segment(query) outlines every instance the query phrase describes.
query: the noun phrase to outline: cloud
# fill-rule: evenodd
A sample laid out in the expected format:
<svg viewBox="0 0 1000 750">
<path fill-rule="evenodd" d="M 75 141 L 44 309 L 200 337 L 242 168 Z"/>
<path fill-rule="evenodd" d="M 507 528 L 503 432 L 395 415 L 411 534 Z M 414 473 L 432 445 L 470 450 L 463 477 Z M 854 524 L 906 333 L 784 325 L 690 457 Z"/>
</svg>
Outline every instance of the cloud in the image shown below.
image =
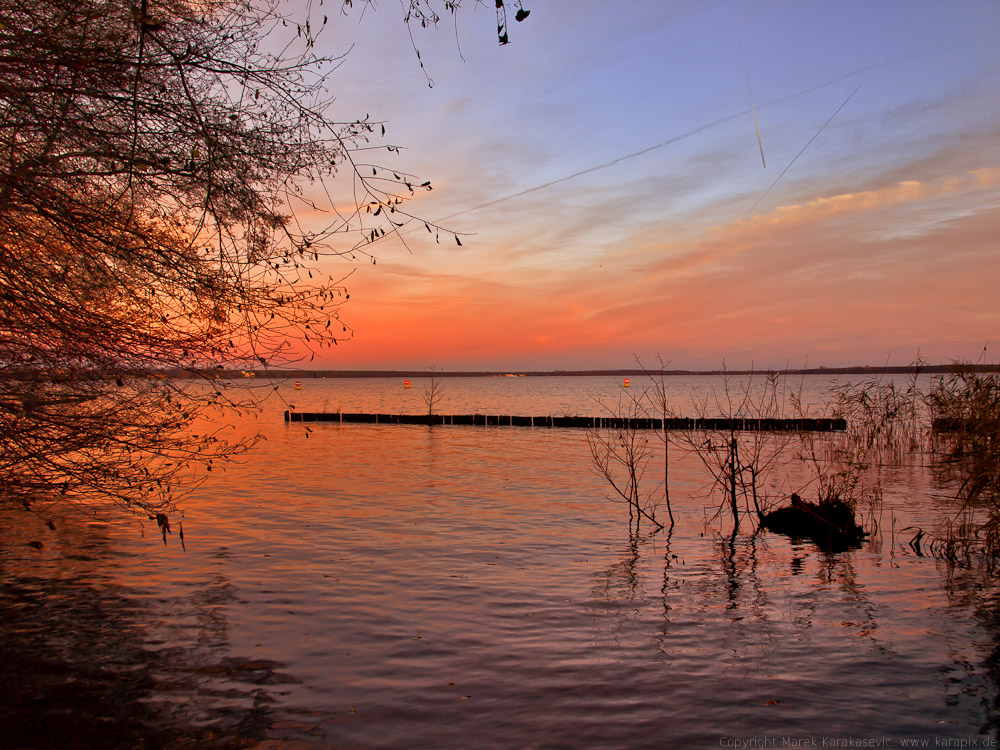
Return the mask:
<svg viewBox="0 0 1000 750">
<path fill-rule="evenodd" d="M 410 362 L 412 366 L 495 363 L 497 367 L 628 366 L 635 353 L 661 352 L 679 366 L 694 362 L 716 367 L 723 355 L 780 363 L 827 356 L 829 365 L 884 360 L 887 352 L 923 345 L 925 353 L 958 356 L 1000 328 L 993 300 L 1000 276 L 996 239 L 1000 232 L 996 81 L 995 9 L 936 7 L 903 26 L 885 9 L 858 6 L 846 14 L 821 6 L 797 6 L 794 15 L 761 8 L 742 20 L 768 166 L 762 169 L 748 104 L 744 69 L 733 52 L 733 18 L 698 3 L 667 12 L 652 4 L 630 3 L 620 8 L 586 0 L 567 15 L 536 9 L 508 48 L 494 49 L 490 13 L 464 16 L 460 36 L 466 60 L 459 62 L 449 25 L 436 48 L 424 34 L 417 41 L 436 87 L 427 89 L 401 29 L 359 35 L 359 56 L 341 103 L 373 102 L 373 118 L 389 118 L 391 139 L 409 147 L 391 161 L 436 186 L 409 207 L 466 235 L 459 248 L 449 235 L 438 246 L 420 225 L 404 236 L 410 251 L 391 241 L 375 246 L 378 266 L 363 266 L 351 280 L 352 302 L 342 313 L 359 329 L 358 339 L 330 362 Z M 857 85 L 859 69 L 875 73 L 818 137 L 816 132 Z M 805 144 L 811 144 L 757 210 L 750 208 Z M 388 57 L 393 45 L 401 49 L 406 71 Z"/>
<path fill-rule="evenodd" d="M 986 167 L 960 175 L 943 177 L 932 181 L 906 180 L 877 189 L 816 198 L 806 203 L 780 206 L 765 214 L 760 214 L 745 222 L 740 222 L 735 226 L 775 226 L 824 221 L 831 218 L 863 214 L 887 207 L 929 201 L 990 187 L 1000 181 L 1000 168 Z"/>
<path fill-rule="evenodd" d="M 573 362 L 578 366 L 630 366 L 633 352 L 644 355 L 659 351 L 682 367 L 694 362 L 714 367 L 709 352 L 724 353 L 735 366 L 743 358 L 777 366 L 810 358 L 834 364 L 880 361 L 891 351 L 913 354 L 919 346 L 928 357 L 970 356 L 1000 329 L 1000 314 L 992 303 L 1000 273 L 994 238 L 1000 235 L 1000 209 L 974 199 L 989 190 L 996 173 L 987 168 L 947 178 L 901 183 L 818 198 L 710 230 L 697 239 L 647 241 L 641 244 L 626 237 L 620 256 L 611 252 L 587 262 L 514 275 L 498 258 L 492 267 L 463 267 L 450 274 L 422 266 L 422 261 L 381 263 L 352 282 L 352 299 L 363 299 L 362 308 L 344 310 L 345 318 L 359 330 L 356 356 L 403 360 L 422 367 L 428 357 L 448 368 L 491 362 L 497 367 L 544 367 Z M 893 213 L 912 207 L 946 217 L 909 236 L 880 237 L 877 231 Z M 978 208 L 955 214 L 953 202 Z M 481 261 L 487 251 L 471 256 Z"/>
<path fill-rule="evenodd" d="M 1000 184 L 1000 167 L 986 167 L 981 169 L 971 170 L 968 173 L 975 181 L 978 187 L 983 188 L 988 188 Z"/>
</svg>

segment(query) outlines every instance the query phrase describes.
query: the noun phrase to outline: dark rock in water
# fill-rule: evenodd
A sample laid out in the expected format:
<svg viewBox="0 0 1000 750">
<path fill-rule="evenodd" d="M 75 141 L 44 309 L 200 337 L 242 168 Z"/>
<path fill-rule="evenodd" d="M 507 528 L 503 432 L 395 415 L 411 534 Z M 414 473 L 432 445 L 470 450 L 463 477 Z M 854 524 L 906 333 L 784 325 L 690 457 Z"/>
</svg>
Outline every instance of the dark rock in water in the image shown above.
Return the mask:
<svg viewBox="0 0 1000 750">
<path fill-rule="evenodd" d="M 838 551 L 860 546 L 867 534 L 856 522 L 852 508 L 846 503 L 840 500 L 812 503 L 801 499 L 797 494 L 792 494 L 789 506 L 779 508 L 763 515 L 761 519 L 761 527 L 773 532 L 801 539 L 810 539 L 825 550 Z"/>
</svg>

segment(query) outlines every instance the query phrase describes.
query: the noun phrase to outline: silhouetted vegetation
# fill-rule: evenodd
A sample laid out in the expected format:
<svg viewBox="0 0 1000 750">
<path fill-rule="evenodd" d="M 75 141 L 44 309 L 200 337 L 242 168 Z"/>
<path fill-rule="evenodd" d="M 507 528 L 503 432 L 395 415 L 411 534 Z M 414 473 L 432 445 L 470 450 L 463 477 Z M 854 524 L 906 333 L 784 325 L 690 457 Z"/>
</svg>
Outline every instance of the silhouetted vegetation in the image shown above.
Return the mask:
<svg viewBox="0 0 1000 750">
<path fill-rule="evenodd" d="M 640 518 L 646 518 L 657 530 L 665 527 L 656 517 L 657 508 L 662 504 L 666 507 L 670 528 L 675 522 L 669 494 L 669 440 L 667 420 L 671 414 L 664 361 L 658 357 L 659 370 L 648 370 L 643 366 L 644 383 L 621 388 L 617 407 L 601 404 L 612 419 L 609 427 L 590 427 L 587 434 L 593 467 L 608 483 L 619 497 L 629 503 L 630 521 L 634 520 L 637 528 Z M 647 488 L 643 481 L 654 452 L 650 444 L 649 430 L 639 425 L 650 419 L 660 419 L 661 429 L 654 431 L 663 444 L 663 477 L 651 488 Z"/>
<path fill-rule="evenodd" d="M 739 529 L 741 515 L 751 515 L 757 522 L 768 506 L 775 501 L 766 488 L 775 472 L 788 460 L 786 452 L 794 437 L 794 433 L 767 431 L 758 428 L 763 421 L 788 418 L 791 407 L 783 376 L 777 373 L 752 373 L 742 376 L 735 376 L 722 369 L 719 387 L 713 389 L 695 406 L 697 418 L 719 416 L 727 420 L 724 427 L 706 430 L 691 430 L 680 433 L 679 444 L 699 458 L 712 480 L 712 485 L 725 499 L 732 521 L 734 533 Z"/>
<path fill-rule="evenodd" d="M 982 551 L 992 558 L 1000 557 L 1000 375 L 960 371 L 936 381 L 928 396 L 936 465 L 942 480 L 955 486 L 960 508 L 944 537 L 943 553 L 951 555 L 959 548 L 974 548 Z"/>
<path fill-rule="evenodd" d="M 642 396 L 635 397 L 630 393 L 623 393 L 613 414 L 617 417 L 626 417 L 613 427 L 588 429 L 587 436 L 593 466 L 597 473 L 605 479 L 618 497 L 628 503 L 630 523 L 634 522 L 637 527 L 643 517 L 659 529 L 664 527 L 656 518 L 656 508 L 658 504 L 658 494 L 645 488 L 644 481 L 649 463 L 654 454 L 649 443 L 649 431 L 637 428 L 633 420 L 645 416 Z"/>
<path fill-rule="evenodd" d="M 439 404 L 443 394 L 443 386 L 437 375 L 437 369 L 435 365 L 428 369 L 427 382 L 424 386 L 422 393 L 423 400 L 427 409 L 427 416 L 430 417 L 435 414 L 435 409 Z"/>
<path fill-rule="evenodd" d="M 813 540 L 828 549 L 858 545 L 867 533 L 857 518 L 862 513 L 869 531 L 876 529 L 881 503 L 880 465 L 887 460 L 897 461 L 921 444 L 916 413 L 920 402 L 914 385 L 902 393 L 894 385 L 871 381 L 834 387 L 832 416 L 845 424 L 843 433 L 814 432 L 799 395 L 792 390 L 780 372 L 732 374 L 722 368 L 719 384 L 694 404 L 695 414 L 689 428 L 675 431 L 674 443 L 699 459 L 710 477 L 709 494 L 722 499 L 715 515 L 729 514 L 732 534 L 738 533 L 743 519 L 750 518 L 753 527 Z M 650 381 L 638 390 L 623 390 L 617 407 L 608 410 L 622 421 L 611 429 L 590 429 L 588 439 L 594 468 L 629 505 L 633 515 L 655 520 L 654 494 L 641 486 L 653 454 L 646 436 L 631 428 L 635 419 L 657 414 L 677 416 L 667 396 L 662 360 L 660 371 L 646 371 Z M 669 454 L 665 451 L 663 485 L 667 485 Z M 793 487 L 791 474 L 801 477 L 804 466 L 806 477 Z M 799 429 L 783 430 L 773 428 L 797 424 Z M 801 499 L 807 491 L 815 500 Z"/>
<path fill-rule="evenodd" d="M 281 367 L 351 336 L 338 311 L 349 296 L 342 279 L 318 272 L 322 257 L 375 262 L 371 246 L 416 218 L 405 210 L 405 200 L 432 185 L 398 169 L 372 164 L 370 155 L 385 134 L 385 126 L 368 118 L 334 120 L 328 86 L 339 59 L 317 53 L 317 41 L 333 9 L 231 0 L 204 3 L 180 0 L 0 0 L 0 501 L 37 510 L 39 499 L 108 500 L 152 517 L 172 511 L 181 493 L 221 461 L 245 451 L 254 438 L 227 434 L 217 417 L 228 409 L 252 408 L 268 389 L 224 386 L 215 373 Z M 405 21 L 431 27 L 439 19 L 434 2 L 410 2 Z M 305 229 L 296 214 L 330 217 L 326 225 Z M 503 2 L 497 2 L 498 38 L 508 42 Z M 459 2 L 442 2 L 440 7 L 454 14 Z"/>
</svg>

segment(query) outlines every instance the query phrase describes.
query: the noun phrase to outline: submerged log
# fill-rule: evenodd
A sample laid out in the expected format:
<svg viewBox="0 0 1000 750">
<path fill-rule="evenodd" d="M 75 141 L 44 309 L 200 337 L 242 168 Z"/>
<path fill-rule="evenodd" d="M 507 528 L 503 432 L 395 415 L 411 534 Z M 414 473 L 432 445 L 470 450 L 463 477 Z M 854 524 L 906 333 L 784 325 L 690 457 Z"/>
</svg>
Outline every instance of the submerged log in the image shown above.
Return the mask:
<svg viewBox="0 0 1000 750">
<path fill-rule="evenodd" d="M 849 504 L 841 500 L 836 500 L 814 503 L 802 500 L 798 495 L 793 493 L 790 499 L 790 504 L 764 514 L 761 518 L 761 527 L 773 532 L 783 534 L 798 539 L 810 539 L 823 549 L 831 551 L 840 551 L 860 546 L 867 535 L 863 528 L 856 522 L 853 510 Z"/>
</svg>

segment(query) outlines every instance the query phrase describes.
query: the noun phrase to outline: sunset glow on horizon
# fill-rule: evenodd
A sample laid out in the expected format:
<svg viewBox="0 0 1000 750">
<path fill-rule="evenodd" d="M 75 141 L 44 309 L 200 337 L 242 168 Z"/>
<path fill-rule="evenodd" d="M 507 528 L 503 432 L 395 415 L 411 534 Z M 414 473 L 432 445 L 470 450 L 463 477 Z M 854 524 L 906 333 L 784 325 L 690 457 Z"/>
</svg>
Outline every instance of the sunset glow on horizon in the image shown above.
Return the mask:
<svg viewBox="0 0 1000 750">
<path fill-rule="evenodd" d="M 395 7 L 379 7 L 376 18 L 340 15 L 323 38 L 330 55 L 355 45 L 333 80 L 336 112 L 387 122 L 386 143 L 403 145 L 403 152 L 371 158 L 434 183 L 405 208 L 455 232 L 436 239 L 416 223 L 373 247 L 378 264 L 360 260 L 347 282 L 352 299 L 340 313 L 354 332 L 353 340 L 317 354 L 310 367 L 339 369 L 541 370 L 623 368 L 660 355 L 675 368 L 837 366 L 910 362 L 919 354 L 931 363 L 998 358 L 992 346 L 1000 329 L 997 288 L 1000 283 L 1000 50 L 1000 6 L 992 2 L 791 3 L 610 3 L 588 0 L 567 6 L 538 2 L 525 22 L 511 28 L 511 45 L 497 48 L 490 8 L 472 6 L 415 38 L 433 87 L 428 86 Z M 343 276 L 352 267 L 333 260 L 322 269 Z"/>
</svg>

